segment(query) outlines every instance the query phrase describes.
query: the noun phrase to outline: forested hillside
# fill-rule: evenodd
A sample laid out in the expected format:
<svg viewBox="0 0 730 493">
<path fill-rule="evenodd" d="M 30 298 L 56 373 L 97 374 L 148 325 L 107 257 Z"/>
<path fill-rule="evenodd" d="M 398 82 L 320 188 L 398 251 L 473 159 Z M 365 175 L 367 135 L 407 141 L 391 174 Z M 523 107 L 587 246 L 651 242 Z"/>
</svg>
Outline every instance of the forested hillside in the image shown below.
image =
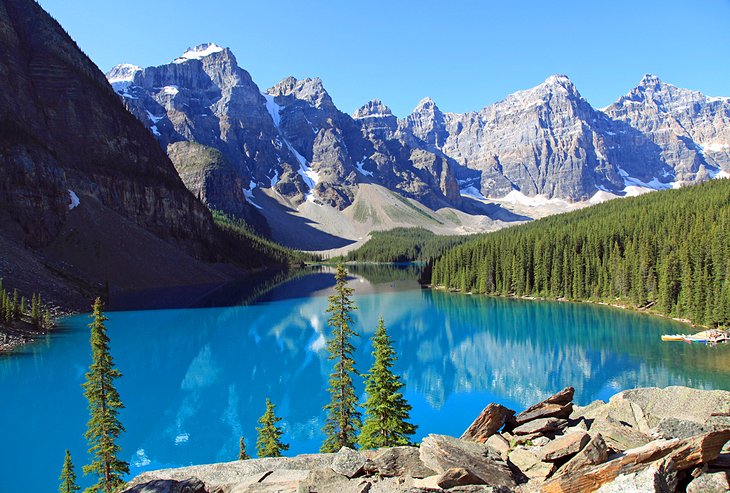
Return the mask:
<svg viewBox="0 0 730 493">
<path fill-rule="evenodd" d="M 422 228 L 397 228 L 387 231 L 376 231 L 371 234 L 371 238 L 357 250 L 349 252 L 346 258 L 347 261 L 384 262 L 391 262 L 426 261 L 438 257 L 450 248 L 463 242 L 470 238 L 466 236 L 447 236 L 437 235 L 432 232 Z"/>
<path fill-rule="evenodd" d="M 697 186 L 648 194 L 638 197 L 612 201 L 582 210 L 551 217 L 486 235 L 449 250 L 433 266 L 431 284 L 477 293 L 618 302 L 649 309 L 669 316 L 685 318 L 702 325 L 727 325 L 730 321 L 730 248 L 728 243 L 730 222 L 730 180 L 717 180 Z"/>
</svg>

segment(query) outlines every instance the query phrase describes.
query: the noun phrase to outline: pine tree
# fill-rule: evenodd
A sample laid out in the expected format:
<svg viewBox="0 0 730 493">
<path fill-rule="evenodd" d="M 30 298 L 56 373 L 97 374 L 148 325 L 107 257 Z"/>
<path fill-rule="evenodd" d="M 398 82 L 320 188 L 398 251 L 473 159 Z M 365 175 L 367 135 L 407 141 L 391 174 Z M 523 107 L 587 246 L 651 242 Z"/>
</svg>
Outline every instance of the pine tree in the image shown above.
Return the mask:
<svg viewBox="0 0 730 493">
<path fill-rule="evenodd" d="M 88 403 L 90 415 L 85 436 L 89 445 L 89 452 L 93 457 L 92 464 L 83 467 L 84 473 L 98 475 L 98 482 L 85 490 L 85 493 L 111 493 L 124 483 L 121 475 L 129 473 L 129 465 L 117 457 L 120 447 L 114 442 L 125 429 L 118 418 L 119 409 L 124 408 L 113 381 L 121 376 L 121 372 L 115 368 L 109 349 L 109 340 L 104 323 L 107 319 L 104 315 L 101 299 L 97 298 L 94 304 L 92 317 L 93 321 L 90 325 L 91 333 L 92 363 L 86 375 L 86 381 L 83 385 Z"/>
<path fill-rule="evenodd" d="M 262 426 L 256 428 L 257 432 L 257 454 L 259 458 L 268 457 L 281 457 L 283 451 L 288 450 L 289 445 L 281 442 L 281 437 L 284 431 L 276 424 L 283 419 L 276 416 L 274 404 L 267 397 L 266 402 L 266 411 L 258 421 Z"/>
<path fill-rule="evenodd" d="M 374 363 L 366 377 L 366 391 L 368 396 L 364 405 L 365 409 L 365 421 L 357 443 L 363 448 L 374 448 L 410 445 L 409 436 L 415 434 L 416 426 L 408 422 L 411 408 L 400 391 L 403 385 L 399 377 L 392 372 L 392 368 L 396 360 L 396 355 L 382 317 L 373 337 L 373 355 L 375 359 Z"/>
<path fill-rule="evenodd" d="M 241 436 L 239 442 L 239 453 L 238 460 L 246 460 L 250 459 L 250 457 L 247 453 L 246 449 L 245 440 L 243 436 Z"/>
<path fill-rule="evenodd" d="M 351 328 L 352 318 L 350 313 L 357 308 L 352 300 L 353 289 L 348 287 L 346 283 L 347 273 L 342 264 L 339 264 L 335 277 L 335 294 L 328 297 L 329 305 L 326 311 L 330 316 L 328 323 L 333 330 L 333 335 L 327 345 L 330 360 L 335 360 L 335 364 L 329 380 L 330 403 L 325 406 L 327 414 L 324 430 L 326 437 L 320 452 L 336 452 L 342 447 L 354 448 L 361 423 L 361 415 L 357 408 L 358 402 L 355 392 L 353 378 L 356 373 L 353 356 L 354 348 L 351 339 L 359 335 Z"/>
<path fill-rule="evenodd" d="M 59 493 L 74 493 L 80 490 L 80 488 L 76 483 L 76 475 L 69 450 L 66 450 L 64 462 L 61 474 L 59 479 L 60 479 Z"/>
</svg>

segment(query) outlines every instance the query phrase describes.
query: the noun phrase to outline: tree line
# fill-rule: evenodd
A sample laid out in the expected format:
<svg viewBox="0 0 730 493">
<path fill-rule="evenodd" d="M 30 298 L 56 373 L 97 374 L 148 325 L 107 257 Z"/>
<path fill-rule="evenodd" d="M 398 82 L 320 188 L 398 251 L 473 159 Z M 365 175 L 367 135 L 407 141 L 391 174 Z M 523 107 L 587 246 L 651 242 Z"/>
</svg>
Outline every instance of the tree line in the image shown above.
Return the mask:
<svg viewBox="0 0 730 493">
<path fill-rule="evenodd" d="M 361 262 L 385 262 L 390 263 L 420 261 L 428 261 L 440 256 L 449 249 L 472 238 L 471 236 L 449 235 L 451 236 L 438 235 L 423 228 L 405 228 L 401 227 L 386 231 L 375 231 L 371 233 L 370 239 L 359 248 L 348 253 L 343 260 Z"/>
<path fill-rule="evenodd" d="M 353 330 L 351 312 L 357 308 L 352 300 L 353 290 L 347 286 L 347 273 L 342 265 L 338 265 L 335 277 L 335 293 L 329 297 L 328 322 L 333 331 L 327 345 L 330 360 L 335 361 L 329 382 L 330 401 L 324 408 L 327 414 L 324 430 L 326 435 L 321 452 L 336 452 L 342 447 L 374 448 L 410 444 L 410 437 L 417 427 L 409 422 L 411 408 L 401 392 L 404 383 L 391 371 L 397 357 L 382 317 L 372 340 L 374 362 L 370 372 L 364 375 L 367 398 L 364 404 L 364 424 L 355 392 L 354 381 L 360 375 L 356 372 L 353 355 L 355 348 L 353 338 L 359 335 Z M 90 464 L 83 466 L 83 474 L 95 476 L 97 480 L 95 484 L 85 489 L 85 493 L 112 493 L 124 487 L 124 475 L 129 474 L 129 464 L 118 457 L 121 449 L 117 442 L 124 429 L 118 415 L 124 407 L 114 382 L 123 375 L 116 367 L 110 352 L 110 341 L 107 332 L 101 299 L 97 298 L 93 307 L 90 342 L 92 359 L 83 387 L 90 415 L 85 436 L 89 446 Z M 265 400 L 265 412 L 258 420 L 256 449 L 259 457 L 280 457 L 290 446 L 282 441 L 283 429 L 278 423 L 283 419 L 275 414 L 275 406 L 267 396 Z M 66 449 L 59 484 L 59 493 L 75 493 L 80 490 L 70 452 Z M 244 437 L 240 437 L 238 459 L 249 460 Z"/>
<path fill-rule="evenodd" d="M 532 296 L 559 299 L 618 302 L 669 316 L 688 319 L 697 324 L 726 327 L 730 322 L 730 180 L 715 180 L 700 185 L 612 201 L 577 211 L 553 216 L 485 235 L 448 250 L 431 265 L 431 284 L 461 291 L 497 295 Z"/>
<path fill-rule="evenodd" d="M 6 290 L 3 285 L 3 281 L 0 277 L 0 323 L 10 327 L 16 323 L 28 323 L 34 328 L 40 330 L 46 330 L 51 328 L 53 324 L 50 310 L 44 307 L 40 294 L 33 293 L 30 302 L 24 295 L 19 295 L 19 291 L 15 289 L 11 292 Z"/>
</svg>

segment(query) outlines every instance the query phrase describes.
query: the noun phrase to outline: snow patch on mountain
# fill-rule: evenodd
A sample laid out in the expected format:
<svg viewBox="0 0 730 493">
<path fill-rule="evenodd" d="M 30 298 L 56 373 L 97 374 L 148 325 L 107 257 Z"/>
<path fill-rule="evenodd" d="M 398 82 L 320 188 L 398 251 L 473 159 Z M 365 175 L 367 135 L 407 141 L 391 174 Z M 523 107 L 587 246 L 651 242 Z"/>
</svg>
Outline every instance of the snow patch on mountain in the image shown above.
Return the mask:
<svg viewBox="0 0 730 493">
<path fill-rule="evenodd" d="M 242 190 L 245 198 L 248 203 L 259 209 L 264 209 L 255 202 L 253 192 L 257 185 L 254 181 L 250 181 L 248 190 L 244 187 Z"/>
<path fill-rule="evenodd" d="M 80 204 L 80 200 L 78 196 L 73 190 L 69 189 L 68 191 L 70 199 L 69 210 L 73 210 L 75 208 Z"/>
<path fill-rule="evenodd" d="M 297 171 L 310 190 L 305 196 L 306 201 L 314 202 L 314 188 L 320 179 L 320 175 L 310 167 L 307 161 L 290 143 L 282 133 L 280 127 L 280 114 L 282 107 L 275 102 L 274 96 L 263 92 L 262 94 L 266 100 L 266 108 L 272 119 L 280 138 L 290 151 L 295 157 L 299 163 L 299 168 Z"/>
<path fill-rule="evenodd" d="M 172 62 L 178 64 L 186 62 L 190 60 L 200 60 L 215 53 L 221 52 L 225 49 L 213 43 L 205 43 L 189 49 L 183 53 L 180 57 L 177 58 Z"/>
<path fill-rule="evenodd" d="M 355 164 L 356 168 L 360 174 L 365 175 L 363 176 L 368 176 L 372 177 L 373 176 L 373 172 L 364 169 L 362 161 L 357 161 Z"/>
<path fill-rule="evenodd" d="M 531 207 L 541 207 L 551 205 L 569 206 L 568 202 L 562 199 L 556 198 L 547 198 L 546 196 L 538 194 L 532 197 L 524 195 L 523 193 L 517 190 L 512 190 L 505 196 L 497 200 L 517 205 L 521 205 Z"/>
<path fill-rule="evenodd" d="M 460 189 L 460 195 L 466 197 L 473 198 L 479 200 L 483 201 L 488 199 L 484 196 L 475 186 L 471 185 Z"/>
</svg>

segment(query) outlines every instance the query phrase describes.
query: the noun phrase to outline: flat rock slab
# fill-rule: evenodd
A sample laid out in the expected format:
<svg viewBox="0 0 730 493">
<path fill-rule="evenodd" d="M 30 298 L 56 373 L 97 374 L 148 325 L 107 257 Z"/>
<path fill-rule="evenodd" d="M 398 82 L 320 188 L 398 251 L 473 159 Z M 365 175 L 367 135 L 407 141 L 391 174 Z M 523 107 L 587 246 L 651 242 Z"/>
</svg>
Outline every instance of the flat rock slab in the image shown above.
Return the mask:
<svg viewBox="0 0 730 493">
<path fill-rule="evenodd" d="M 509 467 L 495 452 L 485 445 L 465 441 L 443 435 L 436 435 L 432 434 L 423 439 L 420 448 L 420 458 L 427 467 L 441 474 L 452 468 L 465 468 L 482 480 L 484 484 L 495 486 L 502 486 L 515 487 L 515 480 Z"/>
<path fill-rule="evenodd" d="M 588 433 L 593 436 L 600 433 L 603 437 L 609 448 L 619 452 L 635 448 L 640 447 L 652 441 L 652 437 L 634 428 L 622 424 L 610 418 L 597 420 L 592 424 Z"/>
<path fill-rule="evenodd" d="M 170 479 L 180 481 L 197 478 L 204 482 L 208 490 L 243 482 L 258 482 L 262 474 L 281 469 L 294 470 L 310 470 L 330 468 L 335 454 L 304 454 L 290 458 L 268 458 L 193 466 L 144 472 L 135 478 L 129 485 L 130 487 L 158 479 Z"/>
<path fill-rule="evenodd" d="M 572 402 L 564 405 L 558 404 L 545 403 L 538 406 L 538 407 L 521 413 L 515 417 L 512 423 L 514 427 L 518 426 L 536 419 L 553 417 L 562 419 L 566 419 L 571 415 L 573 408 Z"/>
<path fill-rule="evenodd" d="M 547 444 L 541 449 L 540 454 L 541 459 L 547 461 L 558 461 L 570 456 L 577 454 L 590 440 L 590 435 L 583 431 L 574 431 L 558 437 Z"/>
<path fill-rule="evenodd" d="M 481 485 L 485 484 L 484 480 L 472 473 L 467 469 L 458 467 L 456 468 L 450 468 L 436 478 L 436 484 L 443 489 L 449 489 L 456 486 L 477 485 Z"/>
<path fill-rule="evenodd" d="M 418 447 L 402 446 L 398 447 L 384 448 L 373 450 L 365 450 L 360 453 L 366 457 L 367 462 L 364 468 L 364 472 L 371 475 L 376 474 L 387 477 L 400 476 L 409 476 L 415 478 L 424 478 L 437 474 L 423 464 L 420 458 L 420 452 Z"/>
<path fill-rule="evenodd" d="M 209 493 L 203 482 L 196 478 L 185 479 L 180 481 L 174 480 L 154 480 L 141 484 L 139 484 L 127 490 L 124 490 L 124 493 Z"/>
<path fill-rule="evenodd" d="M 569 422 L 565 419 L 551 418 L 542 418 L 533 420 L 516 427 L 512 432 L 515 435 L 529 435 L 549 433 L 553 433 L 567 426 Z"/>
<path fill-rule="evenodd" d="M 461 440 L 468 440 L 483 443 L 491 436 L 501 429 L 507 421 L 513 417 L 516 412 L 499 404 L 491 403 L 483 409 L 480 414 L 461 436 Z"/>
</svg>

